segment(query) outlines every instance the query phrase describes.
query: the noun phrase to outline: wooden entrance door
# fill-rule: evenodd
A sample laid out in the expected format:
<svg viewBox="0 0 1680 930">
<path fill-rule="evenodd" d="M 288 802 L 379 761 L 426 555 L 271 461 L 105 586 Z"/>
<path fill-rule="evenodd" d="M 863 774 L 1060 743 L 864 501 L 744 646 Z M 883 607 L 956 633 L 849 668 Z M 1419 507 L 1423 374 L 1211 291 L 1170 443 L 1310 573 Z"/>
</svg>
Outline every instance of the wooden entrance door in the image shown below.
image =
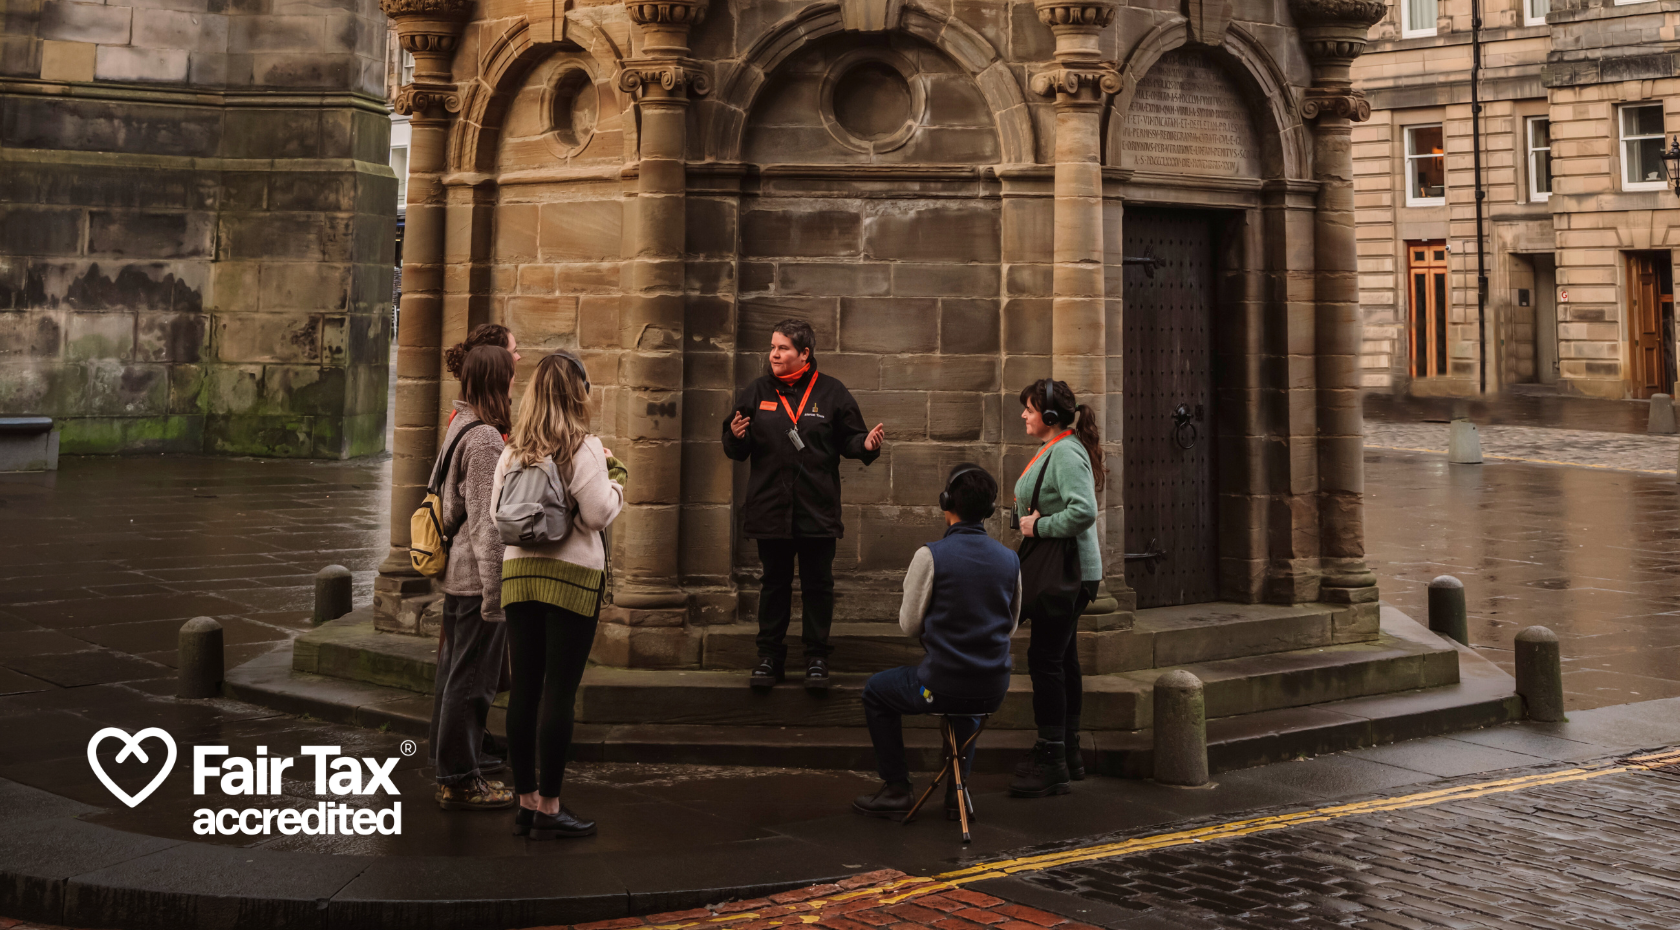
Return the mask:
<svg viewBox="0 0 1680 930">
<path fill-rule="evenodd" d="M 1410 341 L 1410 372 L 1413 378 L 1444 376 L 1449 372 L 1448 341 L 1448 254 L 1445 241 L 1414 241 L 1406 243 Z"/>
<path fill-rule="evenodd" d="M 1123 248 L 1125 256 L 1157 258 L 1155 266 L 1129 264 L 1124 271 L 1124 429 L 1123 436 L 1126 575 L 1141 608 L 1218 600 L 1218 543 L 1214 421 L 1213 336 L 1215 228 L 1212 215 L 1193 211 L 1127 210 L 1124 220 Z"/>
<path fill-rule="evenodd" d="M 1629 378 L 1635 398 L 1648 398 L 1656 393 L 1668 393 L 1673 387 L 1675 378 L 1673 353 L 1674 319 L 1671 261 L 1669 252 L 1634 253 L 1629 256 L 1628 283 L 1628 311 L 1631 366 Z"/>
</svg>

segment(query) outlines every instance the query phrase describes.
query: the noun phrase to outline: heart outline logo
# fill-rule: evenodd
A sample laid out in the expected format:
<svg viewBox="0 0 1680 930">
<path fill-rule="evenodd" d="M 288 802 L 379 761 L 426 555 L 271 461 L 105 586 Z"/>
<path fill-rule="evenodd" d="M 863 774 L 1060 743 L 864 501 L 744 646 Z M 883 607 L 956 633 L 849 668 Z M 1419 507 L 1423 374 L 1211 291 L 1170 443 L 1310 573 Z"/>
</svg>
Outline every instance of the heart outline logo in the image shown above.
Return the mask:
<svg viewBox="0 0 1680 930">
<path fill-rule="evenodd" d="M 134 808 L 154 792 L 172 770 L 177 758 L 177 746 L 171 735 L 160 728 L 148 727 L 131 736 L 127 731 L 114 727 L 106 727 L 95 734 L 88 743 L 87 755 L 90 766 L 102 784 L 115 796 L 130 808 Z M 129 794 L 116 785 L 103 769 L 97 755 L 97 746 L 107 738 L 117 738 L 123 741 L 124 747 L 115 758 L 115 762 L 122 763 L 131 755 L 137 757 L 142 763 L 149 762 L 149 757 L 139 744 L 149 737 L 158 737 L 167 748 L 167 757 L 161 770 L 149 784 L 134 795 Z"/>
</svg>

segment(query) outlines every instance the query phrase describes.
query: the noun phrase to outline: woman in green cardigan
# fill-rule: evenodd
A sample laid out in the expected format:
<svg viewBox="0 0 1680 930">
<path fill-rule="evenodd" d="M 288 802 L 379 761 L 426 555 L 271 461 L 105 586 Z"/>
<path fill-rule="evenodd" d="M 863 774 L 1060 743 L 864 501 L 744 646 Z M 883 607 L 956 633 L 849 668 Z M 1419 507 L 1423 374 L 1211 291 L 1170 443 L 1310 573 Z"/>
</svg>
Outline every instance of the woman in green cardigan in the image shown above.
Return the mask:
<svg viewBox="0 0 1680 930">
<path fill-rule="evenodd" d="M 1027 759 L 1018 766 L 1009 792 L 1016 797 L 1041 797 L 1069 793 L 1071 780 L 1085 777 L 1077 736 L 1082 703 L 1082 684 L 1076 635 L 1079 616 L 1095 596 L 1103 573 L 1096 529 L 1098 494 L 1105 485 L 1107 474 L 1101 450 L 1096 414 L 1090 406 L 1078 403 L 1067 383 L 1042 379 L 1021 390 L 1025 432 L 1043 444 L 1015 484 L 1016 508 L 1023 537 L 1077 539 L 1082 587 L 1069 616 L 1032 618 L 1028 657 L 1038 738 Z M 1036 489 L 1038 509 L 1030 511 Z"/>
</svg>

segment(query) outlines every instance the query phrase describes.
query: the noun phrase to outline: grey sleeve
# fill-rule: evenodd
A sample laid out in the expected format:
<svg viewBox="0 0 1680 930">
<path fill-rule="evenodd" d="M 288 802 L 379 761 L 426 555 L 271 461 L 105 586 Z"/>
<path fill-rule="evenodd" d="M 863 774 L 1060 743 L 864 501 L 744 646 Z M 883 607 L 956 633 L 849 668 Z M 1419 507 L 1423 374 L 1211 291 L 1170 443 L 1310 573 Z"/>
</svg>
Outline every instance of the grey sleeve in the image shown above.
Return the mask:
<svg viewBox="0 0 1680 930">
<path fill-rule="evenodd" d="M 501 575 L 504 545 L 496 526 L 493 513 L 494 477 L 503 448 L 501 438 L 491 429 L 477 429 L 463 443 L 465 448 L 461 457 L 462 480 L 468 519 L 463 531 L 470 535 L 482 592 L 482 616 L 488 622 L 498 622 L 504 619 L 500 598 Z"/>
<path fill-rule="evenodd" d="M 917 551 L 907 571 L 903 586 L 904 592 L 899 617 L 900 627 L 909 638 L 916 639 L 921 635 L 924 618 L 931 599 L 934 574 L 934 566 L 931 550 L 925 546 Z"/>
</svg>

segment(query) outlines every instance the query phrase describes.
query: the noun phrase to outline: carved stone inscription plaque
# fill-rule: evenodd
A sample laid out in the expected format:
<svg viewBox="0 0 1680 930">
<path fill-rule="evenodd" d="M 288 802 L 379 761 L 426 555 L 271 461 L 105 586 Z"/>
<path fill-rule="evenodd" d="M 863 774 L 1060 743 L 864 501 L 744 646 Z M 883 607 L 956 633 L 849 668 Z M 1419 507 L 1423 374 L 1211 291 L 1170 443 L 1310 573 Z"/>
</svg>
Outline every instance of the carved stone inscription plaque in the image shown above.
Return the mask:
<svg viewBox="0 0 1680 930">
<path fill-rule="evenodd" d="M 1120 163 L 1123 168 L 1199 176 L 1258 178 L 1259 162 L 1254 132 L 1244 99 L 1227 73 L 1200 52 L 1180 48 L 1164 55 L 1139 82 L 1122 127 Z"/>
</svg>

